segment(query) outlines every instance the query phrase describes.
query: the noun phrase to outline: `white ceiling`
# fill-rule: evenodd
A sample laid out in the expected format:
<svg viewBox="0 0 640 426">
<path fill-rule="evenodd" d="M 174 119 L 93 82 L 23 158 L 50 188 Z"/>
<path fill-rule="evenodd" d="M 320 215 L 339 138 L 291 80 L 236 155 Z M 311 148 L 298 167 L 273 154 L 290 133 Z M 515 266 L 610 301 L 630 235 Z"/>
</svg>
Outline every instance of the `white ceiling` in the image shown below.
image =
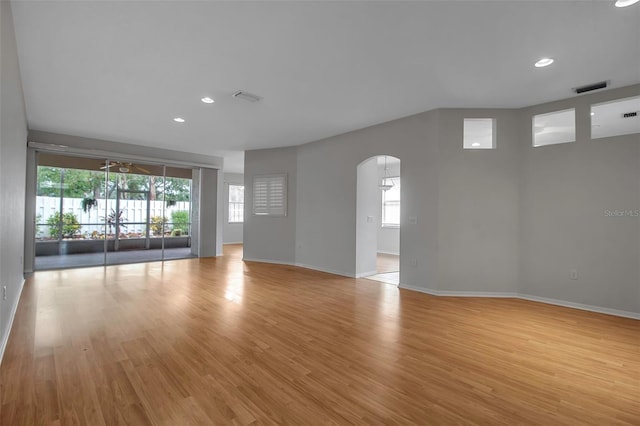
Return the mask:
<svg viewBox="0 0 640 426">
<path fill-rule="evenodd" d="M 614 88 L 640 82 L 640 3 L 625 9 L 615 8 L 611 1 L 278 2 L 94 1 L 47 2 L 24 1 L 14 2 L 14 16 L 29 125 L 33 129 L 112 140 L 213 155 L 223 155 L 231 171 L 242 171 L 242 150 L 296 145 L 439 107 L 520 107 L 572 96 L 571 87 L 610 79 Z M 231 94 L 240 88 L 264 97 L 258 104 L 232 99 Z M 534 69 L 533 62 L 548 55 L 557 61 L 548 68 Z M 216 102 L 210 106 L 199 102 L 202 96 L 212 96 Z M 183 125 L 171 121 L 178 116 L 187 119 Z"/>
</svg>

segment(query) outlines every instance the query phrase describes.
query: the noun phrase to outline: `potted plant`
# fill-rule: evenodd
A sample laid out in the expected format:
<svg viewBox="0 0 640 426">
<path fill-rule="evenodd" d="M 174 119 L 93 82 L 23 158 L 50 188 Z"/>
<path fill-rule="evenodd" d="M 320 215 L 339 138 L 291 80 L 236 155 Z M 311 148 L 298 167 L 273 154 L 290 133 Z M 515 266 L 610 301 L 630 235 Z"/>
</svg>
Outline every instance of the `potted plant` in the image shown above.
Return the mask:
<svg viewBox="0 0 640 426">
<path fill-rule="evenodd" d="M 87 196 L 82 199 L 81 204 L 83 212 L 88 213 L 91 209 L 97 205 L 97 200 L 92 196 Z"/>
</svg>

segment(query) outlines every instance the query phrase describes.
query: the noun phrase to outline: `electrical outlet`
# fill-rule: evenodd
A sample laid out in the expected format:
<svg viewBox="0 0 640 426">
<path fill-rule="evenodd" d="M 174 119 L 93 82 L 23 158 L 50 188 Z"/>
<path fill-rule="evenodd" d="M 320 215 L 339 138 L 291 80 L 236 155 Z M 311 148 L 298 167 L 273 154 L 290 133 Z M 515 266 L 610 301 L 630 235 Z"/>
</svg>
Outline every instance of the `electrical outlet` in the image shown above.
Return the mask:
<svg viewBox="0 0 640 426">
<path fill-rule="evenodd" d="M 577 280 L 578 278 L 578 271 L 575 269 L 571 269 L 570 272 L 570 279 L 573 280 Z"/>
<path fill-rule="evenodd" d="M 7 299 L 7 288 L 8 287 L 4 286 L 2 288 L 2 299 L 5 300 Z"/>
<path fill-rule="evenodd" d="M 417 267 L 417 261 L 416 259 L 412 259 L 410 262 L 410 265 L 413 267 Z"/>
</svg>

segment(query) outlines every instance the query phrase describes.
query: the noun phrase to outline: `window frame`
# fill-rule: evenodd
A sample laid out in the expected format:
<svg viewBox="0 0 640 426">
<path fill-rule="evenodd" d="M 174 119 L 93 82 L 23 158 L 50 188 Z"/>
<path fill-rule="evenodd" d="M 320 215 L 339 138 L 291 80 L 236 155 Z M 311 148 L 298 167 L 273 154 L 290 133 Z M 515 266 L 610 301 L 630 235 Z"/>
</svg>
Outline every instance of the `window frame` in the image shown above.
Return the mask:
<svg viewBox="0 0 640 426">
<path fill-rule="evenodd" d="M 287 217 L 287 200 L 288 196 L 287 189 L 288 184 L 287 177 L 287 173 L 283 174 L 277 174 L 257 175 L 253 176 L 252 199 L 252 216 Z M 265 193 L 266 202 L 264 206 L 259 207 L 264 210 L 258 211 L 258 207 L 256 202 L 257 198 L 257 185 L 262 183 L 267 185 L 266 195 Z M 275 198 L 272 192 L 275 185 L 280 185 L 282 196 L 281 194 L 280 205 L 273 203 Z"/>
<path fill-rule="evenodd" d="M 390 189 L 386 191 L 383 190 L 381 196 L 381 228 L 388 228 L 395 229 L 400 228 L 400 211 L 398 217 L 398 222 L 385 222 L 386 213 L 385 215 L 387 206 L 390 205 L 397 206 L 399 211 L 401 207 L 401 193 L 397 200 L 392 200 L 390 201 L 386 200 L 386 196 Z M 401 180 L 400 176 L 390 176 L 382 179 L 382 185 L 388 180 L 392 181 L 394 187 L 399 186 L 398 190 L 401 191 Z"/>
<path fill-rule="evenodd" d="M 491 150 L 496 149 L 497 118 L 479 117 L 465 117 L 463 120 L 463 150 Z M 483 145 L 482 142 L 476 142 L 479 146 L 473 146 L 474 141 L 468 140 L 468 134 L 471 130 L 470 128 L 472 123 L 479 123 L 490 124 L 490 137 L 491 141 L 489 146 Z"/>
<path fill-rule="evenodd" d="M 531 145 L 532 148 L 538 148 L 557 145 L 563 145 L 577 142 L 576 110 L 575 106 L 574 107 L 534 114 L 531 118 L 531 136 L 532 140 Z M 558 115 L 570 112 L 573 115 L 572 120 L 572 134 L 571 139 L 563 139 L 542 143 L 536 143 L 536 137 L 540 135 L 540 133 L 536 132 L 536 119 L 538 118 L 543 119 L 550 116 Z"/>
<path fill-rule="evenodd" d="M 233 186 L 237 187 L 241 187 L 244 195 L 245 184 L 235 183 L 228 183 L 227 186 L 227 224 L 240 224 L 244 223 L 244 210 L 245 202 L 244 197 L 241 202 L 239 201 L 231 201 L 231 187 Z M 242 205 L 242 214 L 240 220 L 232 220 L 231 209 L 232 205 Z"/>
</svg>

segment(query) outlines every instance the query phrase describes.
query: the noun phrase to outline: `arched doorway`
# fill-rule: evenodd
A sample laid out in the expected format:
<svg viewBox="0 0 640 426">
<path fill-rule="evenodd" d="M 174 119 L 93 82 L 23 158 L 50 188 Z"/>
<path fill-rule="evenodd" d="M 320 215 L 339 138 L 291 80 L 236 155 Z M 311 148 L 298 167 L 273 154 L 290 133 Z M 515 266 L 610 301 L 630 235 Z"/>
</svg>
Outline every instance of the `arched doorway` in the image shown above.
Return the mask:
<svg viewBox="0 0 640 426">
<path fill-rule="evenodd" d="M 400 219 L 401 197 L 400 159 L 392 156 L 380 155 L 368 158 L 357 166 L 356 250 L 356 276 L 369 278 L 391 284 L 399 284 L 400 248 Z"/>
</svg>

